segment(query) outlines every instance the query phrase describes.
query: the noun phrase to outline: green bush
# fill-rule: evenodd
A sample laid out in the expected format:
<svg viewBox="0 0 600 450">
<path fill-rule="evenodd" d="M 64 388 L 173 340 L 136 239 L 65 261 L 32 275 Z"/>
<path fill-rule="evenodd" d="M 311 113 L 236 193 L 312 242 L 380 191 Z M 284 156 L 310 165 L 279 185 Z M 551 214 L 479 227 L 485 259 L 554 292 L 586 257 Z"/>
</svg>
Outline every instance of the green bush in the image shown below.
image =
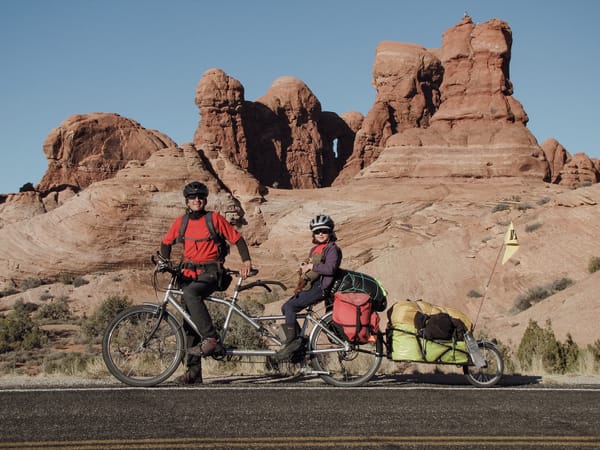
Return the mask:
<svg viewBox="0 0 600 450">
<path fill-rule="evenodd" d="M 39 348 L 48 340 L 43 332 L 32 320 L 29 314 L 23 310 L 16 310 L 11 312 L 5 317 L 0 317 L 0 353 L 3 353 L 15 350 L 29 350 L 35 348 Z"/>
<path fill-rule="evenodd" d="M 63 296 L 53 302 L 42 305 L 37 311 L 36 318 L 40 319 L 44 319 L 52 321 L 67 320 L 71 318 L 71 313 L 70 308 L 67 302 L 67 297 Z"/>
<path fill-rule="evenodd" d="M 588 269 L 589 273 L 593 273 L 599 270 L 600 270 L 600 257 L 591 257 L 589 262 L 588 265 Z"/>
<path fill-rule="evenodd" d="M 596 362 L 600 362 L 600 339 L 596 340 L 593 344 L 589 344 L 587 348 L 588 351 L 593 355 L 594 359 Z"/>
<path fill-rule="evenodd" d="M 91 316 L 83 320 L 81 327 L 82 336 L 90 342 L 100 342 L 105 329 L 111 320 L 118 314 L 125 309 L 132 305 L 126 296 L 113 295 L 104 300 L 101 304 Z"/>
<path fill-rule="evenodd" d="M 563 345 L 557 340 L 551 327 L 551 322 L 547 320 L 546 328 L 542 328 L 534 321 L 530 320 L 527 328 L 519 345 L 517 353 L 517 358 L 522 368 L 527 371 L 532 369 L 535 362 L 539 360 L 544 370 L 549 373 L 557 373 L 561 374 L 576 371 L 580 352 L 579 348 L 569 333 L 566 341 Z"/>
</svg>

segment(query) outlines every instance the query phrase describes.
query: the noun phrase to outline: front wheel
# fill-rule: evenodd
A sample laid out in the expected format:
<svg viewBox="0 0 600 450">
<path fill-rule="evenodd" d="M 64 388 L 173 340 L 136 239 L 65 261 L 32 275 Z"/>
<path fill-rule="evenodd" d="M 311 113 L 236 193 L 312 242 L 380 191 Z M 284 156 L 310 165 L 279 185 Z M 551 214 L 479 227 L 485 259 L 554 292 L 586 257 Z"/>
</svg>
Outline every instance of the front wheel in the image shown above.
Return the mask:
<svg viewBox="0 0 600 450">
<path fill-rule="evenodd" d="M 382 361 L 382 354 L 377 350 L 377 342 L 362 344 L 351 344 L 349 350 L 345 349 L 343 340 L 336 336 L 333 326 L 332 313 L 327 313 L 321 320 L 312 334 L 309 344 L 309 351 L 313 368 L 326 383 L 341 387 L 350 387 L 361 386 L 367 382 L 374 376 Z"/>
<path fill-rule="evenodd" d="M 470 383 L 477 387 L 492 387 L 500 380 L 503 374 L 503 360 L 499 350 L 497 348 L 493 343 L 486 341 L 479 341 L 478 343 L 479 349 L 486 363 L 484 367 L 479 368 L 474 365 L 463 366 L 463 371 Z"/>
<path fill-rule="evenodd" d="M 184 355 L 184 338 L 179 324 L 173 316 L 165 313 L 156 306 L 150 305 L 132 306 L 120 313 L 108 326 L 103 337 L 102 346 L 103 359 L 110 373 L 123 383 L 138 387 L 154 386 L 168 379 L 175 371 L 181 362 Z"/>
</svg>

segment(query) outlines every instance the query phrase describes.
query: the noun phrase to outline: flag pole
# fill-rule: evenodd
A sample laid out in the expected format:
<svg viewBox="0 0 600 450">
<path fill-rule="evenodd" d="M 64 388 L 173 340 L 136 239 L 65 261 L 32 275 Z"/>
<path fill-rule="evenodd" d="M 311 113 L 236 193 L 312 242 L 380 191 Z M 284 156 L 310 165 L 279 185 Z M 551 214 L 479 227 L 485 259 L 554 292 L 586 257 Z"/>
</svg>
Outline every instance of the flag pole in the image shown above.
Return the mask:
<svg viewBox="0 0 600 450">
<path fill-rule="evenodd" d="M 488 289 L 495 271 L 503 249 L 504 249 L 504 255 L 502 260 L 502 264 L 505 264 L 519 248 L 519 242 L 513 224 L 511 220 L 507 231 L 505 234 L 502 245 L 499 250 L 498 254 L 485 287 L 484 294 L 480 303 L 476 317 L 472 328 L 475 329 L 482 307 L 487 295 Z"/>
<path fill-rule="evenodd" d="M 504 241 L 500 248 L 489 277 L 484 289 L 484 293 L 479 306 L 475 320 L 473 324 L 473 330 L 475 330 L 477 323 L 482 307 L 487 295 L 488 289 L 497 266 L 499 260 L 505 245 Z"/>
</svg>

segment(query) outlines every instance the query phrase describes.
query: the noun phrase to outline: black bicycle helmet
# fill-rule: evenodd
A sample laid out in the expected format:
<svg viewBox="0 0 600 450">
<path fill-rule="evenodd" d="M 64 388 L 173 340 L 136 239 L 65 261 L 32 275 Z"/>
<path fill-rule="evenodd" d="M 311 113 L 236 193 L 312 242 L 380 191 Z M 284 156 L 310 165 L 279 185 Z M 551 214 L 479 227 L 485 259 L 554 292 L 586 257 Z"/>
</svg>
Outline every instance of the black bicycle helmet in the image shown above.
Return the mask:
<svg viewBox="0 0 600 450">
<path fill-rule="evenodd" d="M 194 181 L 186 185 L 183 190 L 183 194 L 186 198 L 191 195 L 198 195 L 202 197 L 207 197 L 209 192 L 207 186 L 200 182 Z"/>
<path fill-rule="evenodd" d="M 327 215 L 319 214 L 313 218 L 310 222 L 309 226 L 311 231 L 313 232 L 316 230 L 323 229 L 334 230 L 334 222 L 331 217 Z"/>
</svg>

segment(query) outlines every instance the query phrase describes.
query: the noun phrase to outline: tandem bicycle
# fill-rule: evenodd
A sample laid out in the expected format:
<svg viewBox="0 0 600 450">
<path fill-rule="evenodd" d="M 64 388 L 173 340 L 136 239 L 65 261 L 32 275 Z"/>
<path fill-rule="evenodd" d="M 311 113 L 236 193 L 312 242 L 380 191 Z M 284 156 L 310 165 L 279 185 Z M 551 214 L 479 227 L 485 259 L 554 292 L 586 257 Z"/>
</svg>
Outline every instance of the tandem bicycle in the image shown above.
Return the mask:
<svg viewBox="0 0 600 450">
<path fill-rule="evenodd" d="M 171 275 L 162 300 L 155 302 L 147 302 L 127 308 L 118 314 L 107 327 L 102 340 L 102 355 L 109 372 L 120 381 L 130 386 L 143 387 L 155 386 L 168 380 L 174 373 L 182 362 L 188 347 L 183 325 L 184 321 L 199 336 L 198 330 L 182 303 L 182 267 L 158 256 L 167 267 L 162 269 Z M 364 344 L 352 343 L 339 334 L 333 325 L 330 307 L 321 315 L 310 307 L 297 315 L 304 344 L 298 353 L 303 373 L 316 375 L 330 385 L 344 387 L 362 386 L 375 375 L 385 355 L 383 333 L 379 333 L 375 341 Z M 226 269 L 227 273 L 236 278 L 232 294 L 221 297 L 213 294 L 205 298 L 205 303 L 221 305 L 226 311 L 224 322 L 219 334 L 224 347 L 223 352 L 209 356 L 217 360 L 226 360 L 236 356 L 270 360 L 283 343 L 277 329 L 285 320 L 284 315 L 252 315 L 240 305 L 240 293 L 260 287 L 270 292 L 273 285 L 286 289 L 285 285 L 278 281 L 264 280 L 246 281 L 259 273 L 256 269 L 247 277 L 242 277 L 238 271 Z M 238 316 L 258 337 L 250 347 L 228 345 L 228 337 L 234 316 Z M 156 280 L 159 264 L 154 269 L 154 287 L 158 290 Z"/>
</svg>

